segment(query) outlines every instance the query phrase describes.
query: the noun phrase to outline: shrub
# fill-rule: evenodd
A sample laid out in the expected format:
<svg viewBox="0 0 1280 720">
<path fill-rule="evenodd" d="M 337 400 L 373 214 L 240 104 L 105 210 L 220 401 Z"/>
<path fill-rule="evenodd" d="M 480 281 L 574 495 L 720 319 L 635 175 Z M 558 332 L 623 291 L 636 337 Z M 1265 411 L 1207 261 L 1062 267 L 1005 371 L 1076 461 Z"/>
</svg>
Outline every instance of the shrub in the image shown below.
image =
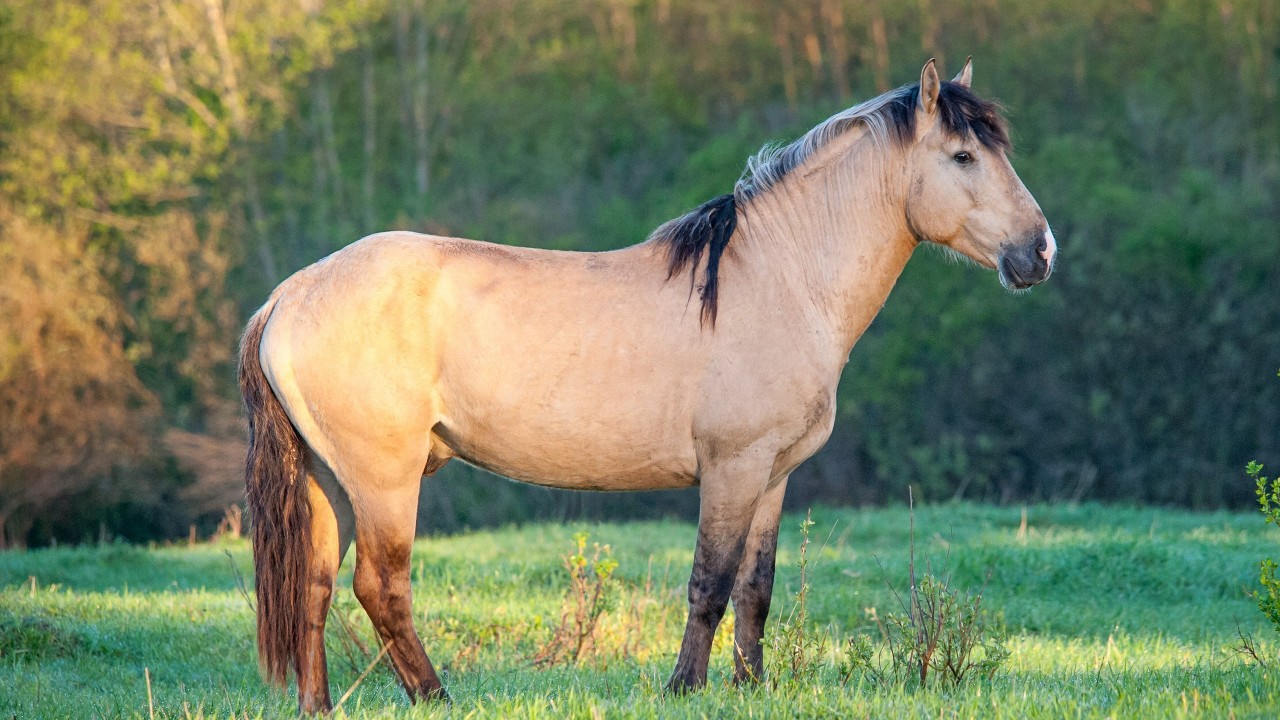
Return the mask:
<svg viewBox="0 0 1280 720">
<path fill-rule="evenodd" d="M 609 545 L 592 544 L 592 554 L 586 554 L 588 533 L 580 532 L 574 535 L 575 551 L 564 557 L 564 565 L 569 575 L 569 587 L 562 605 L 561 617 L 550 639 L 533 657 L 534 665 L 545 667 L 566 663 L 575 664 L 592 652 L 596 633 L 601 617 L 614 608 L 616 601 L 616 580 L 613 576 L 618 564 L 611 556 Z"/>
<path fill-rule="evenodd" d="M 983 593 L 971 594 L 952 588 L 947 578 L 939 578 L 927 572 L 916 582 L 914 540 L 914 513 L 912 507 L 909 564 L 909 588 L 905 599 L 889 586 L 903 611 L 880 616 L 873 607 L 867 611 L 879 631 L 881 645 L 879 649 L 868 634 L 848 638 L 841 675 L 845 683 L 855 677 L 865 678 L 875 684 L 926 687 L 931 680 L 954 688 L 975 675 L 989 679 L 1011 655 L 1006 646 L 1007 632 L 1001 618 L 982 606 Z"/>
<path fill-rule="evenodd" d="M 1011 655 L 1005 644 L 1007 634 L 1002 621 L 982 606 L 982 594 L 972 595 L 951 588 L 946 580 L 926 574 L 909 591 L 910 607 L 901 612 L 881 616 L 873 609 L 868 610 L 880 633 L 883 649 L 878 649 L 868 635 L 857 635 L 848 640 L 842 676 L 846 681 L 855 676 L 862 676 L 876 684 L 926 687 L 931 679 L 952 687 L 959 686 L 972 676 L 991 677 Z"/>
<path fill-rule="evenodd" d="M 1262 589 L 1251 591 L 1250 595 L 1257 603 L 1259 608 L 1280 633 L 1280 581 L 1276 576 L 1277 564 L 1272 558 L 1265 558 L 1260 563 L 1260 574 L 1259 581 Z M 1280 477 L 1272 479 L 1262 475 L 1263 465 L 1257 462 L 1250 462 L 1246 468 L 1247 473 L 1255 482 L 1258 502 L 1266 523 L 1274 524 L 1280 527 Z"/>
</svg>

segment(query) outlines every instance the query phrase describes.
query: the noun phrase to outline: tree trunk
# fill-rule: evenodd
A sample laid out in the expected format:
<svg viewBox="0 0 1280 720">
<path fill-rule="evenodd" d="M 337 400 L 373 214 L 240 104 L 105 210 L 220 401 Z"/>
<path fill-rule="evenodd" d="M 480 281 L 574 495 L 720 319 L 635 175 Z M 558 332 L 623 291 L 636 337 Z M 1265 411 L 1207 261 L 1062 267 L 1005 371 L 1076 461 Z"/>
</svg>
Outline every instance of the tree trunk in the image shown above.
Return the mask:
<svg viewBox="0 0 1280 720">
<path fill-rule="evenodd" d="M 822 44 L 818 34 L 817 26 L 822 22 L 820 14 L 815 14 L 814 8 L 804 8 L 801 24 L 803 28 L 803 37 L 802 42 L 806 59 L 809 64 L 811 72 L 811 80 L 807 84 L 811 88 L 815 85 L 822 74 L 823 57 Z M 808 95 L 812 97 L 812 90 Z"/>
<path fill-rule="evenodd" d="M 784 10 L 776 16 L 774 27 L 774 42 L 779 51 L 781 64 L 784 94 L 790 111 L 795 112 L 798 102 L 798 91 L 793 50 L 789 30 L 789 16 Z"/>
<path fill-rule="evenodd" d="M 420 0 L 415 0 L 411 9 L 407 0 L 398 4 L 394 35 L 401 93 L 402 122 L 405 134 L 409 138 L 413 156 L 413 186 L 416 192 L 409 210 L 410 217 L 420 222 L 424 219 L 430 172 L 428 149 L 427 80 L 428 63 L 427 30 L 423 6 Z M 417 32 L 413 33 L 416 16 Z"/>
<path fill-rule="evenodd" d="M 848 103 L 852 96 L 847 70 L 849 52 L 845 26 L 844 8 L 841 0 L 822 0 L 821 11 L 830 56 L 831 78 L 841 102 Z"/>
<path fill-rule="evenodd" d="M 328 69 L 320 69 L 316 74 L 312 82 L 314 107 L 313 111 L 318 121 L 319 139 L 322 160 L 326 166 L 336 223 L 341 226 L 347 220 L 344 193 L 342 169 L 336 146 L 336 137 L 333 104 L 330 91 L 330 73 Z"/>
<path fill-rule="evenodd" d="M 886 26 L 882 11 L 878 7 L 873 10 L 870 28 L 873 52 L 873 64 L 875 75 L 876 93 L 884 93 L 890 89 L 889 72 L 889 53 Z"/>
<path fill-rule="evenodd" d="M 934 58 L 940 70 L 947 67 L 943 51 L 938 42 L 938 38 L 940 30 L 937 15 L 933 8 L 931 0 L 920 0 L 922 36 L 921 40 L 922 48 L 925 54 Z"/>
<path fill-rule="evenodd" d="M 250 132 L 247 115 L 238 85 L 238 79 L 230 50 L 221 0 L 204 0 L 206 13 L 214 39 L 219 59 L 223 89 L 223 100 L 230 112 L 237 139 L 242 143 L 248 140 Z M 277 283 L 281 277 L 267 239 L 268 228 L 255 173 L 252 153 L 246 153 L 242 160 L 244 184 L 250 220 L 257 243 L 257 248 L 264 275 L 271 284 Z"/>
<path fill-rule="evenodd" d="M 375 160 L 376 150 L 376 118 L 375 105 L 376 99 L 374 55 L 372 34 L 366 25 L 361 41 L 362 47 L 362 106 L 363 134 L 362 216 L 364 226 L 361 230 L 361 234 L 373 232 L 376 228 L 376 217 L 374 203 Z"/>
<path fill-rule="evenodd" d="M 7 509 L 0 513 L 0 549 L 13 549 L 18 550 L 26 548 L 29 533 L 34 523 L 34 518 L 27 512 L 27 516 L 15 521 L 14 517 L 23 506 L 11 506 Z"/>
<path fill-rule="evenodd" d="M 322 122 L 314 87 L 309 111 L 308 126 L 311 141 L 313 172 L 313 197 L 310 204 L 311 236 L 310 241 L 317 245 L 322 254 L 332 245 L 332 237 L 330 231 L 332 227 L 327 161 L 324 155 Z"/>
<path fill-rule="evenodd" d="M 278 195 L 285 228 L 285 241 L 292 266 L 300 266 L 312 259 L 314 254 L 305 244 L 299 218 L 294 189 L 289 182 L 281 182 L 278 189 Z M 290 141 L 288 128 L 286 124 L 273 133 L 272 149 L 273 161 L 282 174 L 288 166 L 290 158 Z"/>
<path fill-rule="evenodd" d="M 414 115 L 416 170 L 415 175 L 421 211 L 425 213 L 425 203 L 429 189 L 430 163 L 428 141 L 429 137 L 428 94 L 428 29 L 425 14 L 424 0 L 416 0 L 415 8 L 418 19 L 418 26 L 415 45 L 415 88 L 413 111 Z"/>
</svg>

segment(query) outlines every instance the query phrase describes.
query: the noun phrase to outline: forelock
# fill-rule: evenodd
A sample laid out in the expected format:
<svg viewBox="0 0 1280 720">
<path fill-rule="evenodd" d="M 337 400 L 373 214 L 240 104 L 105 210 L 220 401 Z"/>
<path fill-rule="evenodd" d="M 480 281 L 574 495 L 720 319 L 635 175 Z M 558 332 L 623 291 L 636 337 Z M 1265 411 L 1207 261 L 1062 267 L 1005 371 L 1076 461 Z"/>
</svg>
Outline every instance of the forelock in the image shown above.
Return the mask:
<svg viewBox="0 0 1280 720">
<path fill-rule="evenodd" d="M 943 126 L 951 134 L 962 137 L 972 137 L 989 150 L 1007 150 L 1012 149 L 1007 127 L 998 103 L 980 98 L 965 87 L 956 83 L 947 82 L 942 84 L 938 104 L 938 109 Z"/>
</svg>

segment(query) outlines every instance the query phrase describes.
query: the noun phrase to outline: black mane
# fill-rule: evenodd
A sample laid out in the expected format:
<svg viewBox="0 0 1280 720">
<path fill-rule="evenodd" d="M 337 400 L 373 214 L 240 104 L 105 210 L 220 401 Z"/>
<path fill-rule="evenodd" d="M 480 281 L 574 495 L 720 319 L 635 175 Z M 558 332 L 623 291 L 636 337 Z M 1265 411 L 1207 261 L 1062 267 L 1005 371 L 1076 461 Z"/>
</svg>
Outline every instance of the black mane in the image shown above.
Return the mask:
<svg viewBox="0 0 1280 720">
<path fill-rule="evenodd" d="M 659 227 L 652 235 L 666 245 L 668 254 L 668 280 L 688 267 L 691 275 L 691 291 L 697 286 L 696 269 L 705 250 L 707 258 L 704 280 L 700 288 L 701 306 L 700 318 L 702 323 L 709 323 L 714 327 L 717 311 L 718 267 L 720 259 L 736 227 L 737 217 L 736 201 L 733 194 L 726 194 L 707 201 L 694 210 Z"/>
<path fill-rule="evenodd" d="M 767 146 L 748 160 L 742 176 L 734 190 L 739 205 L 744 205 L 755 196 L 770 189 L 824 145 L 856 126 L 865 125 L 876 137 L 902 146 L 915 140 L 919 83 L 899 88 L 833 115 L 790 144 Z M 998 104 L 981 98 L 962 85 L 950 82 L 942 82 L 937 105 L 943 126 L 947 132 L 960 137 L 973 137 L 990 150 L 1010 150 L 1010 139 Z"/>
<path fill-rule="evenodd" d="M 875 133 L 899 145 L 915 141 L 919 83 L 902 87 L 844 111 L 823 122 L 789 145 L 769 146 L 750 159 L 733 193 L 715 197 L 686 214 L 660 226 L 650 238 L 665 245 L 668 253 L 668 280 L 688 268 L 691 276 L 691 292 L 698 288 L 701 300 L 700 320 L 714 327 L 717 314 L 718 268 L 721 257 L 736 228 L 738 208 L 775 185 L 830 140 L 858 124 L 865 124 Z M 990 150 L 1009 150 L 1011 146 L 1007 128 L 997 103 L 982 99 L 958 83 L 942 82 L 937 107 L 944 130 L 953 135 L 973 138 Z M 705 251 L 707 258 L 704 279 L 699 287 L 696 270 Z"/>
</svg>

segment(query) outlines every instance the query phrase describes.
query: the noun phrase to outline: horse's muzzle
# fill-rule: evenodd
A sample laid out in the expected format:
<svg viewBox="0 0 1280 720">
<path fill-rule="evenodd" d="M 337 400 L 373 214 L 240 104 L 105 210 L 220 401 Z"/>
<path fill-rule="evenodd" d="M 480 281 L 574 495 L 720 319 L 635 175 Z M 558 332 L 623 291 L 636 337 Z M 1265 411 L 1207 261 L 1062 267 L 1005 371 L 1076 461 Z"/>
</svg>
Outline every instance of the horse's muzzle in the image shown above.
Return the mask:
<svg viewBox="0 0 1280 720">
<path fill-rule="evenodd" d="M 1008 246 L 1001 252 L 998 265 L 998 271 L 1002 284 L 1014 289 L 1026 289 L 1047 279 L 1051 274 L 1056 251 L 1056 241 L 1047 226 L 1034 232 L 1026 242 Z"/>
</svg>

